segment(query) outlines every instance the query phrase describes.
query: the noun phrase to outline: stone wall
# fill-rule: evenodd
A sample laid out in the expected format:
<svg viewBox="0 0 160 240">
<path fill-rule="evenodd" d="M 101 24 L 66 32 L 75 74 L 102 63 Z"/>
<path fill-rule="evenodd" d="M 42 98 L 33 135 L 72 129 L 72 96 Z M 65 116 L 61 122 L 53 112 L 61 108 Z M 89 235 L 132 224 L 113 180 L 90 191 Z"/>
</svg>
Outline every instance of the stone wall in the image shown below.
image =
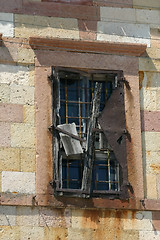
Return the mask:
<svg viewBox="0 0 160 240">
<path fill-rule="evenodd" d="M 91 1 L 44 1 L 38 0 L 31 1 L 9 0 L 4 4 L 4 0 L 0 0 L 0 33 L 2 33 L 2 40 L 0 46 L 0 185 L 1 195 L 0 218 L 0 238 L 5 240 L 38 239 L 70 240 L 91 239 L 126 239 L 155 240 L 160 238 L 160 4 L 157 0 Z M 105 68 L 108 63 L 103 54 L 85 53 L 81 53 L 71 53 L 67 49 L 60 53 L 58 48 L 49 50 L 47 45 L 44 51 L 35 50 L 29 43 L 29 37 L 53 38 L 125 43 L 138 44 L 147 44 L 147 49 L 141 57 L 135 56 L 129 57 L 111 54 L 106 59 L 110 59 L 109 68 L 123 65 L 135 98 L 133 108 L 137 113 L 135 120 L 133 132 L 133 154 L 129 160 L 129 179 L 134 187 L 135 195 L 130 195 L 129 201 L 122 202 L 118 200 L 90 200 L 86 203 L 79 200 L 69 199 L 64 201 L 51 197 L 53 192 L 49 184 L 52 178 L 51 135 L 47 132 L 47 128 L 51 123 L 51 90 L 46 78 L 50 73 L 50 66 L 54 64 L 83 65 L 83 67 L 92 66 Z M 40 123 L 45 128 L 39 128 Z M 139 92 L 137 91 L 139 83 Z"/>
</svg>

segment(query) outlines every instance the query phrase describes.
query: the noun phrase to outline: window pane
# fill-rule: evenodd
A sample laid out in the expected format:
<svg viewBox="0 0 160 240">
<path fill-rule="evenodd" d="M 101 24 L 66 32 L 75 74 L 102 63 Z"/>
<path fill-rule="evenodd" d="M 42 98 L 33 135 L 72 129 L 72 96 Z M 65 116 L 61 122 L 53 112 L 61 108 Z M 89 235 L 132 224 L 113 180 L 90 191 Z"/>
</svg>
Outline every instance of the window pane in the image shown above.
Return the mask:
<svg viewBox="0 0 160 240">
<path fill-rule="evenodd" d="M 86 140 L 87 136 L 87 129 L 90 116 L 91 102 L 93 97 L 96 80 L 102 83 L 101 97 L 100 102 L 100 112 L 102 111 L 108 98 L 109 98 L 112 93 L 114 83 L 115 74 L 91 74 L 88 78 L 75 73 L 61 71 L 60 86 L 60 91 L 61 105 L 60 110 L 61 124 L 65 123 L 69 124 L 75 122 L 77 131 L 80 137 Z M 94 143 L 95 150 L 94 157 L 94 163 L 92 175 L 92 190 L 110 190 L 117 191 L 119 188 L 119 168 L 115 158 L 114 154 L 111 149 L 106 138 L 102 132 L 95 132 Z M 63 164 L 62 175 L 63 188 L 74 189 L 81 189 L 81 184 L 83 172 L 83 161 L 75 157 L 70 159 L 67 156 L 67 159 L 63 159 Z M 99 128 L 98 122 L 96 128 Z M 85 143 L 83 143 L 83 147 L 85 148 Z"/>
</svg>

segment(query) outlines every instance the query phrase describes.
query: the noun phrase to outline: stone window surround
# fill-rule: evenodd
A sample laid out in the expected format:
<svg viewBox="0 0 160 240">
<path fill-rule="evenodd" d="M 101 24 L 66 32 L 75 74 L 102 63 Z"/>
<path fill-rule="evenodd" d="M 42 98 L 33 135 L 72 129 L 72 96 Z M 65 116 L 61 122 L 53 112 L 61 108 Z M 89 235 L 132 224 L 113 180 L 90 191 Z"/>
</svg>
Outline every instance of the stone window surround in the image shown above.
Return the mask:
<svg viewBox="0 0 160 240">
<path fill-rule="evenodd" d="M 35 85 L 37 110 L 36 114 L 37 138 L 37 162 L 36 185 L 36 190 L 38 194 L 45 196 L 51 204 L 55 200 L 54 199 L 62 204 L 70 202 L 68 197 L 59 197 L 55 198 L 53 195 L 53 190 L 49 183 L 52 179 L 52 136 L 47 130 L 52 122 L 52 115 L 51 111 L 52 107 L 51 92 L 51 88 L 50 83 L 47 79 L 51 72 L 51 66 L 56 66 L 94 69 L 109 70 L 122 70 L 125 76 L 131 87 L 130 93 L 125 87 L 125 96 L 126 108 L 128 113 L 126 117 L 127 127 L 131 135 L 132 140 L 127 149 L 127 156 L 129 175 L 129 182 L 130 182 L 134 192 L 130 191 L 130 198 L 137 199 L 144 199 L 143 176 L 142 164 L 141 143 L 140 113 L 139 98 L 139 87 L 138 64 L 138 58 L 133 56 L 104 55 L 89 53 L 83 53 L 60 51 L 55 51 L 35 50 L 36 58 L 36 71 Z M 95 199 L 96 205 L 102 201 L 105 202 L 112 201 L 114 205 L 115 200 L 101 199 Z M 84 200 L 86 206 L 86 204 L 87 200 Z M 79 203 L 79 200 L 74 201 Z M 43 96 L 45 92 L 47 95 Z M 42 105 L 42 100 L 44 97 L 43 103 Z M 80 201 L 84 202 L 81 198 Z M 87 202 L 93 201 L 93 199 Z M 88 205 L 89 208 L 90 203 Z"/>
<path fill-rule="evenodd" d="M 35 50 L 36 57 L 35 62 L 35 94 L 36 116 L 36 153 L 37 151 L 36 160 L 36 195 L 24 196 L 7 194 L 1 198 L 2 204 L 8 203 L 14 205 L 47 205 L 57 207 L 72 206 L 70 207 L 107 208 L 144 209 L 140 201 L 144 199 L 143 174 L 142 164 L 141 141 L 140 113 L 139 94 L 138 58 L 134 56 L 120 56 L 117 49 L 117 54 L 106 54 L 84 53 L 65 51 L 55 51 Z M 51 74 L 51 66 L 57 66 L 92 69 L 111 70 L 122 70 L 126 79 L 129 83 L 131 88 L 130 92 L 125 88 L 125 100 L 127 113 L 126 118 L 127 128 L 131 135 L 132 142 L 127 147 L 127 156 L 129 181 L 133 189 L 130 193 L 130 197 L 129 201 L 122 201 L 118 199 L 113 200 L 92 198 L 93 199 L 79 199 L 60 197 L 55 198 L 53 194 L 53 190 L 50 184 L 53 175 L 52 162 L 52 136 L 48 130 L 48 128 L 52 122 L 52 95 L 50 82 L 47 77 Z"/>
</svg>

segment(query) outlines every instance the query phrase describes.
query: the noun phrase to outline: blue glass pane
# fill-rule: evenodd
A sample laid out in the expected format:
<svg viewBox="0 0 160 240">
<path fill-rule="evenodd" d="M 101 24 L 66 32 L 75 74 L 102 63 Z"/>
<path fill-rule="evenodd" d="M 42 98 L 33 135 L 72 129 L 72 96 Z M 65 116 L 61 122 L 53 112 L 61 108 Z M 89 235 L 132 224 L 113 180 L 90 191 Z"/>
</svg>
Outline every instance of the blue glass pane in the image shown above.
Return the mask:
<svg viewBox="0 0 160 240">
<path fill-rule="evenodd" d="M 108 179 L 108 167 L 106 166 L 107 167 L 100 166 L 96 166 L 96 180 L 99 181 L 107 181 Z"/>
<path fill-rule="evenodd" d="M 78 117 L 79 115 L 79 105 L 74 103 L 68 103 L 68 116 L 71 117 Z"/>
<path fill-rule="evenodd" d="M 69 188 L 72 189 L 80 189 L 81 187 L 81 182 L 77 181 L 70 181 L 69 184 Z"/>
<path fill-rule="evenodd" d="M 97 183 L 97 190 L 108 190 L 109 188 L 109 183 Z"/>
<path fill-rule="evenodd" d="M 78 81 L 72 81 L 68 80 L 67 83 L 68 84 L 67 87 L 67 95 L 68 101 L 78 101 L 79 97 L 79 94 Z"/>
<path fill-rule="evenodd" d="M 60 88 L 60 98 L 61 100 L 65 100 L 65 88 Z"/>
<path fill-rule="evenodd" d="M 66 180 L 67 178 L 67 166 L 63 164 L 62 169 L 62 180 Z"/>
<path fill-rule="evenodd" d="M 80 179 L 81 178 L 81 174 L 80 163 L 78 160 L 73 161 L 75 160 L 71 160 L 71 162 L 69 164 L 69 177 L 70 181 L 72 179 Z"/>
<path fill-rule="evenodd" d="M 118 190 L 118 183 L 111 183 L 111 190 L 116 191 L 114 190 Z"/>
<path fill-rule="evenodd" d="M 89 117 L 90 115 L 90 104 L 81 104 L 81 116 L 84 117 Z"/>
<path fill-rule="evenodd" d="M 107 83 L 107 99 L 111 96 L 112 90 L 112 82 L 110 81 L 108 82 Z"/>
<path fill-rule="evenodd" d="M 66 117 L 66 107 L 65 103 L 61 102 L 60 111 L 60 116 L 62 117 Z"/>
</svg>

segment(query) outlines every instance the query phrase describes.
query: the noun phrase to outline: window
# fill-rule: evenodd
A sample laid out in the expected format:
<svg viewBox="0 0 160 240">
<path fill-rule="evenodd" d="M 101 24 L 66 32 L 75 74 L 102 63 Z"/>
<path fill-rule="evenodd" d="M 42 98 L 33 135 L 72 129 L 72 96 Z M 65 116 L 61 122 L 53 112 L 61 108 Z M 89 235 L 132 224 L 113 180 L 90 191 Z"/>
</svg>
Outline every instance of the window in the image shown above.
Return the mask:
<svg viewBox="0 0 160 240">
<path fill-rule="evenodd" d="M 53 123 L 52 127 L 53 137 L 53 162 L 54 176 L 53 185 L 55 190 L 55 194 L 60 195 L 65 195 L 81 197 L 121 197 L 127 196 L 126 184 L 127 180 L 127 171 L 122 169 L 126 160 L 126 151 L 125 138 L 127 134 L 125 127 L 124 100 L 123 85 L 124 80 L 122 71 L 118 71 L 82 70 L 56 67 L 52 68 L 53 104 Z"/>
</svg>

